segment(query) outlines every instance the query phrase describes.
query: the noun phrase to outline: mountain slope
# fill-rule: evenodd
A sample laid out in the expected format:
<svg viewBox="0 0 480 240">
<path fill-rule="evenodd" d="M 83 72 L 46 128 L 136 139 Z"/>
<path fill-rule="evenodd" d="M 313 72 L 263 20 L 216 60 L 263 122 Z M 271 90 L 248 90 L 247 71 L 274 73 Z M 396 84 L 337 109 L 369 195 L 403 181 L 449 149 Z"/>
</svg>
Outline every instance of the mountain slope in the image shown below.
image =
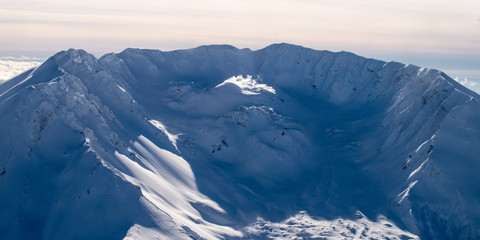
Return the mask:
<svg viewBox="0 0 480 240">
<path fill-rule="evenodd" d="M 9 238 L 85 239 L 92 238 L 189 239 L 303 237 L 396 238 L 403 239 L 474 239 L 480 236 L 478 228 L 480 212 L 478 178 L 480 136 L 478 95 L 466 89 L 441 72 L 393 62 L 387 63 L 344 52 L 338 53 L 314 50 L 287 44 L 276 44 L 257 51 L 220 45 L 168 52 L 152 50 L 128 49 L 118 54 L 108 54 L 98 59 L 81 50 L 71 50 L 58 53 L 37 68 L 0 85 L 0 131 L 3 137 L 0 142 L 0 205 L 9 207 L 0 217 L 2 231 Z"/>
</svg>

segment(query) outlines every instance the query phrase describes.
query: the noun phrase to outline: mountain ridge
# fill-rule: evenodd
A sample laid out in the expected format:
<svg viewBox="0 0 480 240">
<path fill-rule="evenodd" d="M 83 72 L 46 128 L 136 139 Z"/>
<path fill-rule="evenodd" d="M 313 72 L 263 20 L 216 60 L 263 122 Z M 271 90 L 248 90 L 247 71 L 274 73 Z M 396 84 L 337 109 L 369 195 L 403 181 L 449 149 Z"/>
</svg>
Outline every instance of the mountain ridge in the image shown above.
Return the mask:
<svg viewBox="0 0 480 240">
<path fill-rule="evenodd" d="M 73 218 L 63 216 L 70 210 L 56 206 L 58 201 L 115 190 L 107 202 L 123 210 L 131 203 L 135 203 L 132 211 L 118 212 L 123 231 L 115 231 L 119 221 L 108 223 L 108 219 L 115 217 L 115 210 L 93 197 L 89 201 L 69 200 L 87 210 L 97 205 L 106 212 L 102 226 L 110 232 L 112 240 L 122 237 L 141 238 L 237 238 L 242 236 L 252 238 L 269 237 L 268 233 L 257 229 L 252 233 L 242 228 L 255 223 L 256 216 L 277 223 L 302 211 L 323 219 L 355 219 L 359 210 L 369 220 L 383 214 L 394 225 L 426 239 L 473 238 L 480 235 L 475 227 L 480 209 L 474 193 L 478 187 L 467 184 L 480 166 L 476 160 L 479 128 L 473 124 L 478 118 L 478 95 L 468 90 L 441 72 L 404 64 L 364 58 L 348 52 L 318 51 L 288 44 L 279 44 L 255 51 L 223 45 L 167 52 L 152 50 L 128 49 L 118 54 L 106 54 L 98 59 L 80 49 L 59 52 L 36 69 L 0 85 L 1 123 L 12 123 L 22 140 L 14 140 L 12 128 L 2 128 L 2 135 L 7 136 L 0 144 L 5 153 L 0 184 L 2 196 L 12 187 L 13 196 L 3 196 L 2 205 L 14 206 L 2 218 L 2 226 L 14 226 L 7 236 L 24 238 L 42 235 L 47 238 L 77 238 L 99 235 L 98 226 L 84 226 L 76 231 L 66 223 L 75 224 Z M 50 186 L 67 173 L 92 179 L 87 185 L 69 178 L 59 184 L 76 186 L 67 194 L 60 186 L 50 190 L 59 199 L 43 200 L 53 211 L 38 212 L 33 202 L 27 209 L 11 202 L 15 199 L 42 199 L 46 197 L 27 186 L 39 186 L 27 179 L 37 179 L 41 186 Z M 52 169 L 45 175 L 21 171 L 26 159 L 35 159 L 39 168 Z M 67 219 L 59 230 L 51 230 L 59 219 Z M 14 189 L 14 180 L 21 180 L 23 191 Z M 461 172 L 470 178 L 452 182 Z M 71 215 L 87 220 L 87 215 L 77 212 Z M 456 167 L 449 164 L 452 160 L 465 162 Z M 90 174 L 100 167 L 105 174 Z M 82 172 L 71 165 L 79 161 Z M 447 224 L 441 222 L 452 219 L 463 220 Z M 131 193 L 132 198 L 124 199 L 125 192 Z M 459 122 L 470 127 L 459 129 Z M 458 206 L 453 211 L 448 207 L 452 204 Z M 460 130 L 463 136 L 451 135 Z M 99 217 L 98 213 L 92 212 L 90 217 Z M 17 219 L 10 225 L 7 219 Z"/>
</svg>

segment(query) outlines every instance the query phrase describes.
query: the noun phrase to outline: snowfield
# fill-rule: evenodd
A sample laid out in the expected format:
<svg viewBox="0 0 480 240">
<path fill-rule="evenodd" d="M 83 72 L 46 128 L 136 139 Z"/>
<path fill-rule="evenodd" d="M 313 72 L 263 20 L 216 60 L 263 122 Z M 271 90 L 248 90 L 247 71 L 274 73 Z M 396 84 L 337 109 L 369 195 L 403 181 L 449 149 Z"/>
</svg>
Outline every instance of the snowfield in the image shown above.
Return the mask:
<svg viewBox="0 0 480 240">
<path fill-rule="evenodd" d="M 108 54 L 98 59 L 85 51 L 72 49 L 58 53 L 40 65 L 0 85 L 0 206 L 0 231 L 4 239 L 480 239 L 480 233 L 480 116 L 479 96 L 439 71 L 415 66 L 364 58 L 351 53 L 319 51 L 289 44 L 276 44 L 257 51 L 217 45 L 167 52 L 155 50 L 127 49 L 117 54 Z"/>
</svg>

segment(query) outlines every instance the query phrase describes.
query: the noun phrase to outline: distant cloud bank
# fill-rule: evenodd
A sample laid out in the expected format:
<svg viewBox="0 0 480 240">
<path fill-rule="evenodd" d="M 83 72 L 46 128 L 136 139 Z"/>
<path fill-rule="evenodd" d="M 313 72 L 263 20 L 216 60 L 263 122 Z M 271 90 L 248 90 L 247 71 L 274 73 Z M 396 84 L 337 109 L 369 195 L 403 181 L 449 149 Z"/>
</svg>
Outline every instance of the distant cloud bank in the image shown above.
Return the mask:
<svg viewBox="0 0 480 240">
<path fill-rule="evenodd" d="M 4 57 L 0 57 L 0 61 L 2 60 L 19 61 L 40 61 L 44 60 L 41 58 L 35 57 L 19 56 L 21 57 L 6 56 L 2 56 Z"/>
<path fill-rule="evenodd" d="M 10 79 L 27 70 L 37 66 L 42 63 L 41 62 L 37 60 L 41 60 L 41 59 L 25 57 L 16 58 L 14 57 L 0 57 L 0 83 Z M 24 60 L 19 60 L 19 59 L 23 59 Z"/>
<path fill-rule="evenodd" d="M 448 75 L 452 76 L 453 79 L 464 86 L 480 94 L 480 70 L 474 69 L 446 69 L 445 71 Z"/>
<path fill-rule="evenodd" d="M 454 80 L 465 86 L 470 88 L 474 87 L 478 85 L 478 82 L 471 81 L 466 78 L 465 77 L 462 81 L 460 78 L 456 77 L 455 78 Z"/>
</svg>

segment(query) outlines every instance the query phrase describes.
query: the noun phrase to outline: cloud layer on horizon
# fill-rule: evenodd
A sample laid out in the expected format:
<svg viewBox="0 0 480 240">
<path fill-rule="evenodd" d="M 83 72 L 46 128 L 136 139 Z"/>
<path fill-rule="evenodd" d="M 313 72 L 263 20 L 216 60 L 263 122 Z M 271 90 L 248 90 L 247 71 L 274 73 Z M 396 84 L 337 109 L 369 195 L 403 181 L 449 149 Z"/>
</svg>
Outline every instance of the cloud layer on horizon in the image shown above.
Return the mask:
<svg viewBox="0 0 480 240">
<path fill-rule="evenodd" d="M 0 79 L 0 83 L 1 83 L 12 78 L 25 71 L 34 67 L 38 66 L 41 62 L 29 61 L 19 61 L 5 60 L 1 60 L 2 59 L 6 57 L 0 57 Z M 26 58 L 29 59 L 31 58 Z"/>
</svg>

